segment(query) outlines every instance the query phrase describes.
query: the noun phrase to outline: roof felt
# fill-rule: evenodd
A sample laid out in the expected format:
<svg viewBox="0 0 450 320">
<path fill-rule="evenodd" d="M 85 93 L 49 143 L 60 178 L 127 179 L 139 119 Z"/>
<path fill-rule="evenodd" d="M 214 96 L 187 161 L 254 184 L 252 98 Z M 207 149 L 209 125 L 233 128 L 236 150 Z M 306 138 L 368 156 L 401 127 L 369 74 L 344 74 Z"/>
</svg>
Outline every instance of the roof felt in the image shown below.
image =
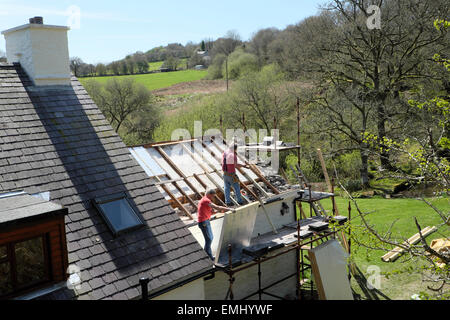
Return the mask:
<svg viewBox="0 0 450 320">
<path fill-rule="evenodd" d="M 140 296 L 139 277 L 146 276 L 150 277 L 149 289 L 150 293 L 180 281 L 211 268 L 212 264 L 203 250 L 141 168 L 77 79 L 73 76 L 71 87 L 58 87 L 40 88 L 34 87 L 20 66 L 0 64 L 0 192 L 23 190 L 28 193 L 50 192 L 50 200 L 68 208 L 69 214 L 65 217 L 69 264 L 76 264 L 81 270 L 82 288 L 74 291 L 66 288 L 48 295 L 47 299 L 132 299 Z M 92 203 L 92 198 L 125 192 L 139 211 L 146 224 L 144 228 L 114 238 Z"/>
</svg>

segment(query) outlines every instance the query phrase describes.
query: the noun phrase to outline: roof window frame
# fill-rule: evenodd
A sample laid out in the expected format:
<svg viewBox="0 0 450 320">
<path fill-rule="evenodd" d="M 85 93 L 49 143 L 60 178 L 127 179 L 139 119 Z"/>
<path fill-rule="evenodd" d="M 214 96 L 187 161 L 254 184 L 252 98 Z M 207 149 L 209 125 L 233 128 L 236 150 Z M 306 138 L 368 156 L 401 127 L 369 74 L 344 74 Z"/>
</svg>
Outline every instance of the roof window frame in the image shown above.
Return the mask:
<svg viewBox="0 0 450 320">
<path fill-rule="evenodd" d="M 145 223 L 139 214 L 139 211 L 136 207 L 130 200 L 126 193 L 116 193 L 118 194 L 106 195 L 108 196 L 97 197 L 92 200 L 94 206 L 100 214 L 107 225 L 109 229 L 115 237 L 125 234 L 143 227 Z M 131 210 L 130 213 L 133 217 L 135 217 L 138 223 L 132 226 L 125 228 L 121 229 L 117 229 L 110 220 L 108 213 L 103 210 L 102 205 L 108 203 L 125 200 Z"/>
</svg>

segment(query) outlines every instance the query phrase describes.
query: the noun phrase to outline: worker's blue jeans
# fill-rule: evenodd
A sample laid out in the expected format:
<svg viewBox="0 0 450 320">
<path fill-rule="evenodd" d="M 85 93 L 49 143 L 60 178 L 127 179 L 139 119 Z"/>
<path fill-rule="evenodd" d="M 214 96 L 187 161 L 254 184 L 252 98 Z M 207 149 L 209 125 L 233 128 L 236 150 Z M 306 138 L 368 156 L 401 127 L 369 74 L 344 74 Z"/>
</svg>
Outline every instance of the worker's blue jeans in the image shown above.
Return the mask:
<svg viewBox="0 0 450 320">
<path fill-rule="evenodd" d="M 202 232 L 205 239 L 205 245 L 204 249 L 210 258 L 213 260 L 213 256 L 211 250 L 211 244 L 213 240 L 213 235 L 210 220 L 205 220 L 207 221 L 199 222 L 198 225 Z"/>
<path fill-rule="evenodd" d="M 235 182 L 233 178 L 233 176 L 227 175 L 223 175 L 224 183 L 225 201 L 228 206 L 232 206 L 233 204 L 230 194 L 231 188 L 232 187 L 235 193 L 237 200 L 238 203 L 242 205 L 243 204 L 243 200 L 241 195 L 239 181 Z"/>
</svg>

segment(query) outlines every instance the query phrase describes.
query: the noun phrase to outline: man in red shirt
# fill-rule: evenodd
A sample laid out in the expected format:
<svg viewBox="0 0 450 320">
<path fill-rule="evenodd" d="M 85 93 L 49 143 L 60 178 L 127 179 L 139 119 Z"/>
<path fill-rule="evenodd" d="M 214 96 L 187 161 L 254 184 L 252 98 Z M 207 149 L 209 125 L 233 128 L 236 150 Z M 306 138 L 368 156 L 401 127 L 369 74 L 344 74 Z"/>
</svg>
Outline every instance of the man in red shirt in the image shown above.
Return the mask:
<svg viewBox="0 0 450 320">
<path fill-rule="evenodd" d="M 210 223 L 211 214 L 213 209 L 217 211 L 222 210 L 226 211 L 230 210 L 229 208 L 216 205 L 211 201 L 217 192 L 213 189 L 209 189 L 206 193 L 204 197 L 202 198 L 198 204 L 198 225 L 202 232 L 205 239 L 205 245 L 204 249 L 210 258 L 214 260 L 211 250 L 211 244 L 213 240 L 213 235 Z M 234 212 L 236 210 L 231 210 Z"/>
<path fill-rule="evenodd" d="M 236 173 L 236 168 L 243 168 L 241 167 L 250 168 L 246 165 L 238 164 L 237 151 L 238 145 L 233 143 L 230 148 L 223 153 L 222 158 L 222 169 L 224 173 L 223 180 L 224 178 L 224 184 L 225 202 L 227 206 L 233 206 L 230 194 L 231 188 L 233 188 L 238 202 L 241 206 L 243 204 L 243 200 L 241 194 L 239 182 L 239 179 Z"/>
</svg>

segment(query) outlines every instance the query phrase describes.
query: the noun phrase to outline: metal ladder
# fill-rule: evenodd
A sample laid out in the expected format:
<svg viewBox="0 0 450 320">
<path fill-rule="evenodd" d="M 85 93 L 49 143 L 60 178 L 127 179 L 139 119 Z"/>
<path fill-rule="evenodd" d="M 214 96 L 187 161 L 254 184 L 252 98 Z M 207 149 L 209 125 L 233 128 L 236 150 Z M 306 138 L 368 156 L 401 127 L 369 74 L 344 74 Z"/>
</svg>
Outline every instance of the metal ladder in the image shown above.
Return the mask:
<svg viewBox="0 0 450 320">
<path fill-rule="evenodd" d="M 309 186 L 309 182 L 303 173 L 298 164 L 296 164 L 295 169 L 291 164 L 290 167 L 301 186 L 305 188 L 305 191 L 308 186 Z M 316 216 L 326 216 L 328 215 L 326 211 L 321 204 L 320 201 L 310 201 L 311 204 Z"/>
</svg>

